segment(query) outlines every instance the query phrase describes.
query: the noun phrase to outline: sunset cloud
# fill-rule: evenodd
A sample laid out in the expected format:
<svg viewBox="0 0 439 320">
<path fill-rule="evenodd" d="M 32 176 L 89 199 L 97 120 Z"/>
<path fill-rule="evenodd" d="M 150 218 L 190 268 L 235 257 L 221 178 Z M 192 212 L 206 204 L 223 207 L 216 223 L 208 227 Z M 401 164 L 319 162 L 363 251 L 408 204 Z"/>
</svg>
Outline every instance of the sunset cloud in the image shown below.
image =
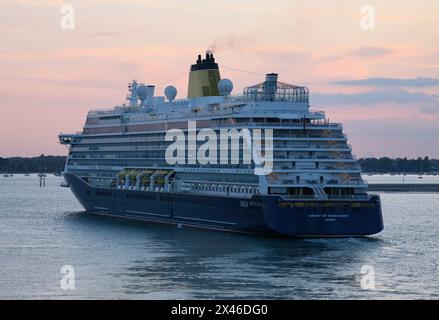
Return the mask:
<svg viewBox="0 0 439 320">
<path fill-rule="evenodd" d="M 353 80 L 335 81 L 334 83 L 338 85 L 353 86 L 363 86 L 386 87 L 419 87 L 417 88 L 426 87 L 435 87 L 439 86 L 439 79 L 431 78 L 425 78 L 421 77 L 409 79 L 384 78 L 378 78 L 371 78 L 367 79 Z"/>
<path fill-rule="evenodd" d="M 348 94 L 344 93 L 316 93 L 312 94 L 311 99 L 312 103 L 332 105 L 330 104 L 339 105 L 351 105 L 366 106 L 384 103 L 391 103 L 400 104 L 401 106 L 408 105 L 415 103 L 420 104 L 425 104 L 439 107 L 439 101 L 435 96 L 426 94 L 421 92 L 412 92 L 401 90 L 382 90 L 378 91 L 374 91 Z"/>
<path fill-rule="evenodd" d="M 351 51 L 351 55 L 361 58 L 379 57 L 386 56 L 394 52 L 393 50 L 387 48 L 379 47 L 361 47 L 363 48 L 356 49 Z"/>
</svg>

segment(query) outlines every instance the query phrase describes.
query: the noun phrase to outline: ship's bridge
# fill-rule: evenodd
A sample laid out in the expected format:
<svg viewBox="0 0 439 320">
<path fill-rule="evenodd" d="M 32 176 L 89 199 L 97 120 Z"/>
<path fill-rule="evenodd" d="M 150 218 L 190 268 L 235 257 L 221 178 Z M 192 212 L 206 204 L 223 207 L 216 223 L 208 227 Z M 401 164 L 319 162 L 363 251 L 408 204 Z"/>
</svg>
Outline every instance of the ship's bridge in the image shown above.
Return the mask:
<svg viewBox="0 0 439 320">
<path fill-rule="evenodd" d="M 300 103 L 309 104 L 309 90 L 307 87 L 291 85 L 277 81 L 278 75 L 274 73 L 266 75 L 266 80 L 259 84 L 252 86 L 244 88 L 244 102 L 285 102 Z"/>
<path fill-rule="evenodd" d="M 80 137 L 80 134 L 65 134 L 61 133 L 58 135 L 59 143 L 65 145 L 70 145 L 73 143 L 74 139 Z"/>
</svg>

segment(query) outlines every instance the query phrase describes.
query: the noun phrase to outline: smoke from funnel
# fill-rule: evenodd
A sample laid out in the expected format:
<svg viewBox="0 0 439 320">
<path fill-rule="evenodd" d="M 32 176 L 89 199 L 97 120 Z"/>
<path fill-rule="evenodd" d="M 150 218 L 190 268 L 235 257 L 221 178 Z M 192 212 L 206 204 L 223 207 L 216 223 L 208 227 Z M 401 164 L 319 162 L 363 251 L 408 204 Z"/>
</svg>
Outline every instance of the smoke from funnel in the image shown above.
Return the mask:
<svg viewBox="0 0 439 320">
<path fill-rule="evenodd" d="M 234 34 L 236 33 L 231 33 L 216 37 L 212 42 L 210 46 L 207 48 L 206 53 L 216 53 L 223 50 L 241 50 L 258 42 L 260 38 L 256 38 L 253 32 L 245 32 L 247 33 L 242 33 Z"/>
<path fill-rule="evenodd" d="M 216 46 L 215 45 L 211 45 L 207 48 L 206 53 L 211 54 L 215 53 L 216 49 Z"/>
</svg>

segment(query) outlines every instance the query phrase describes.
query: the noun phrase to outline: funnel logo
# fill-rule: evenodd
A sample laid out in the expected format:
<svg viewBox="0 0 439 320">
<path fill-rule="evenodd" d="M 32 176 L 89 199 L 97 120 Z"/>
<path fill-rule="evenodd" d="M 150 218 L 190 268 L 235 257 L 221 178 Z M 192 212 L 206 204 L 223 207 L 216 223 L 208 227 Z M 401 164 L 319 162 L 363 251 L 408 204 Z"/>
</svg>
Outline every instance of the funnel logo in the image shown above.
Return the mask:
<svg viewBox="0 0 439 320">
<path fill-rule="evenodd" d="M 254 175 L 268 175 L 272 173 L 273 167 L 273 129 L 256 129 L 250 130 L 246 128 L 242 129 L 220 129 L 218 134 L 215 130 L 208 128 L 201 129 L 197 133 L 196 121 L 188 121 L 187 137 L 183 130 L 179 129 L 172 129 L 167 131 L 165 140 L 172 143 L 166 148 L 165 158 L 168 164 L 175 165 L 254 165 Z"/>
</svg>

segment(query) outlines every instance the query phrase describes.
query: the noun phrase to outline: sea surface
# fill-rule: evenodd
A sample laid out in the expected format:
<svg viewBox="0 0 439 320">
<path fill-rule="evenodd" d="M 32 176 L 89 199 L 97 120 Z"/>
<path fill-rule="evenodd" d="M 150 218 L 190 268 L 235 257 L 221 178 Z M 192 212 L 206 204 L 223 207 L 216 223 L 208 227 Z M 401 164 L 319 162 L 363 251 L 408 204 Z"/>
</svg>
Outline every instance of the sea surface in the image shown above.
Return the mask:
<svg viewBox="0 0 439 320">
<path fill-rule="evenodd" d="M 212 299 L 310 299 L 424 299 L 439 298 L 439 194 L 399 193 L 381 193 L 385 230 L 377 236 L 365 238 L 325 239 L 283 239 L 194 230 L 169 226 L 132 222 L 86 215 L 69 189 L 60 187 L 62 178 L 48 175 L 45 188 L 40 188 L 37 176 L 16 175 L 7 178 L 0 176 L 0 299 Z M 61 268 L 66 265 L 74 267 L 74 289 L 66 290 L 61 287 Z M 365 279 L 361 269 L 365 267 L 369 276 L 374 275 L 374 281 L 368 281 L 369 289 L 362 289 L 361 284 Z"/>
</svg>

